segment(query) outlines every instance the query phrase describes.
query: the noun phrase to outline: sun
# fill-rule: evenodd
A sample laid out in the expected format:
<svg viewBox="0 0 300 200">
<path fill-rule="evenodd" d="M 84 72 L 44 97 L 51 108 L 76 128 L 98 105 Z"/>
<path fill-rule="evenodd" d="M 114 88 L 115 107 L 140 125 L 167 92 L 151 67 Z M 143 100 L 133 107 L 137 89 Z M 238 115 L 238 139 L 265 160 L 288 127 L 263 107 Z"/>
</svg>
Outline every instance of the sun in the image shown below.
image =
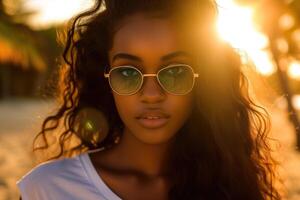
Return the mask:
<svg viewBox="0 0 300 200">
<path fill-rule="evenodd" d="M 253 9 L 250 7 L 242 7 L 238 5 L 232 0 L 217 0 L 218 6 L 219 15 L 217 23 L 217 30 L 221 38 L 226 41 L 232 46 L 240 51 L 245 52 L 255 65 L 257 69 L 257 71 L 264 75 L 269 75 L 273 74 L 276 70 L 275 66 L 272 59 L 271 54 L 264 49 L 269 45 L 268 38 L 264 34 L 256 30 L 253 21 Z"/>
</svg>

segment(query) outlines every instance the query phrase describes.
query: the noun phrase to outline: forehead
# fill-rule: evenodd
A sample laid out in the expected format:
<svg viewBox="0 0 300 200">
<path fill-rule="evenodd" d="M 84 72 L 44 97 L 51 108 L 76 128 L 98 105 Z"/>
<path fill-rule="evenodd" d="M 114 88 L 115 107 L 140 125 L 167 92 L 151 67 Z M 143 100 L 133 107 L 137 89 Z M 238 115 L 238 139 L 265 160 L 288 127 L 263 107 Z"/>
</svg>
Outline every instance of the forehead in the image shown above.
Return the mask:
<svg viewBox="0 0 300 200">
<path fill-rule="evenodd" d="M 110 53 L 125 52 L 129 52 L 136 55 L 139 54 L 143 54 L 147 55 L 155 53 L 158 55 L 162 55 L 169 52 L 177 50 L 186 50 L 187 48 L 184 37 L 178 29 L 170 19 L 166 18 L 157 18 L 145 15 L 146 14 L 138 13 L 137 14 L 130 16 L 123 20 L 117 28 L 113 38 L 112 49 L 111 47 Z"/>
</svg>

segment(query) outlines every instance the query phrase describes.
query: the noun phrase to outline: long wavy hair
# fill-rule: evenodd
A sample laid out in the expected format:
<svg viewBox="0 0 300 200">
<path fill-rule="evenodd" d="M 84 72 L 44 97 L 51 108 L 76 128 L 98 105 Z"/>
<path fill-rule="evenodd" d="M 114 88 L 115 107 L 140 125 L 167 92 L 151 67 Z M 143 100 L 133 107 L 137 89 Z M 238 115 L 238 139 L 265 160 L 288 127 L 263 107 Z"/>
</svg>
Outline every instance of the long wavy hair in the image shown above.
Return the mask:
<svg viewBox="0 0 300 200">
<path fill-rule="evenodd" d="M 108 52 L 111 47 L 114 33 L 124 18 L 138 12 L 146 13 L 158 17 L 168 17 L 174 19 L 180 28 L 194 39 L 195 48 L 199 53 L 199 62 L 195 69 L 200 75 L 194 89 L 196 98 L 196 106 L 187 122 L 177 133 L 171 156 L 172 175 L 174 179 L 174 183 L 169 191 L 169 199 L 176 200 L 201 199 L 246 200 L 281 199 L 279 192 L 275 189 L 275 181 L 277 177 L 275 171 L 275 163 L 271 156 L 269 146 L 267 141 L 270 124 L 269 116 L 266 110 L 254 102 L 249 94 L 249 85 L 246 77 L 243 72 L 240 58 L 232 48 L 216 39 L 213 28 L 217 13 L 216 4 L 210 0 L 98 0 L 93 7 L 73 18 L 67 29 L 63 58 L 64 62 L 61 66 L 57 97 L 60 101 L 59 107 L 55 113 L 47 117 L 43 122 L 41 131 L 36 135 L 33 144 L 33 151 L 49 149 L 49 137 L 58 136 L 54 143 L 59 147 L 59 151 L 52 155 L 48 160 L 70 156 L 72 153 L 101 148 L 108 148 L 116 144 L 122 133 L 124 126 L 117 112 L 111 90 L 107 81 L 103 76 L 106 66 L 109 66 Z M 101 140 L 95 139 L 77 126 L 81 122 L 77 120 L 81 109 L 90 108 L 102 113 L 108 123 L 108 134 Z M 75 145 L 67 147 L 71 140 L 78 139 Z"/>
</svg>

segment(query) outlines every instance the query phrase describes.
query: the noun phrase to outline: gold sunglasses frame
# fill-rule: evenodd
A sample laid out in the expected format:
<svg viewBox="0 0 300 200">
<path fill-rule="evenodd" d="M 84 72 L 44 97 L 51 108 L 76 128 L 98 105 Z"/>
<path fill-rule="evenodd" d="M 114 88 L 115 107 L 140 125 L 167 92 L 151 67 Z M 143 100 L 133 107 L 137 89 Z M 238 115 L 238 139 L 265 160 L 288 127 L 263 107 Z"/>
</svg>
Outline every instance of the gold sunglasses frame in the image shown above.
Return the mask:
<svg viewBox="0 0 300 200">
<path fill-rule="evenodd" d="M 193 68 L 189 65 L 185 64 L 171 64 L 161 69 L 155 74 L 144 74 L 137 68 L 129 65 L 125 65 L 116 67 L 110 69 L 108 73 L 104 73 L 104 77 L 107 78 L 108 78 L 109 84 L 112 90 L 119 95 L 122 95 L 127 96 L 132 95 L 138 92 L 142 88 L 144 81 L 144 77 L 156 77 L 157 81 L 163 90 L 173 95 L 185 95 L 192 91 L 193 87 L 194 87 L 195 79 L 199 77 L 198 73 L 194 73 L 194 72 Z M 193 83 L 191 89 L 186 92 L 187 93 L 181 94 L 176 94 L 169 91 L 165 89 L 165 88 L 160 81 L 158 77 L 158 74 L 163 70 L 174 67 L 176 66 L 184 66 L 190 68 L 193 74 Z M 142 79 L 139 87 L 134 92 L 127 94 L 122 94 L 116 91 L 112 86 L 110 79 L 110 75 L 112 71 L 117 69 L 120 68 L 124 68 L 122 67 L 132 68 L 138 71 L 138 72 L 142 77 Z"/>
</svg>

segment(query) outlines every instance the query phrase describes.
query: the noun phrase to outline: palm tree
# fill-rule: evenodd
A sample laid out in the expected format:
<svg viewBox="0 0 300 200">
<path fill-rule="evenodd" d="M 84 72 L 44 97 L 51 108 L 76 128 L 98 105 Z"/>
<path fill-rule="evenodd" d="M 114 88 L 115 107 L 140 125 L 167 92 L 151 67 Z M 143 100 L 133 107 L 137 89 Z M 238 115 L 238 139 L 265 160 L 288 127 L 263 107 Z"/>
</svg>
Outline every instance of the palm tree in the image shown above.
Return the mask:
<svg viewBox="0 0 300 200">
<path fill-rule="evenodd" d="M 44 83 L 48 72 L 50 70 L 48 66 L 53 66 L 56 55 L 57 56 L 58 48 L 55 44 L 55 38 L 56 32 L 55 28 L 51 28 L 44 30 L 34 30 L 26 24 L 27 19 L 35 12 L 26 11 L 23 6 L 23 0 L 10 0 L 8 1 L 0 0 L 0 92 L 2 91 L 1 97 L 8 97 L 10 93 L 11 75 L 13 75 L 9 69 L 11 65 L 19 67 L 24 70 L 33 70 L 39 72 L 38 84 Z M 14 12 L 11 12 L 10 6 L 14 7 Z"/>
<path fill-rule="evenodd" d="M 0 63 L 10 62 L 25 68 L 33 67 L 38 71 L 45 70 L 46 66 L 45 60 L 42 54 L 40 53 L 36 39 L 37 34 L 33 30 L 23 23 L 16 22 L 17 17 L 22 15 L 24 17 L 29 14 L 24 12 L 19 11 L 13 15 L 10 15 L 5 12 L 5 7 L 3 1 L 4 0 L 0 0 Z M 19 3 L 23 3 L 19 0 L 14 0 L 16 4 Z"/>
</svg>

